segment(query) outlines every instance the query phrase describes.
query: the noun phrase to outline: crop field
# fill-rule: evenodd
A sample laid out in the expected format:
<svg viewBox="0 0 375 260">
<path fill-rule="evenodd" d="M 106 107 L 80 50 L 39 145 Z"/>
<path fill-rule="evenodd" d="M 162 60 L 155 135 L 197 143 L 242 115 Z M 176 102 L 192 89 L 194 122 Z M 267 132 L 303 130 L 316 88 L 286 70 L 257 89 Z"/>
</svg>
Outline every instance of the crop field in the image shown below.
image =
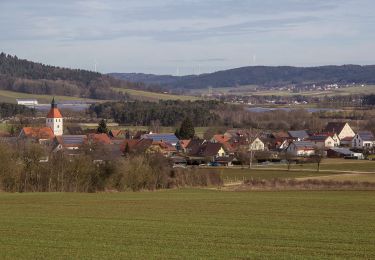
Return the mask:
<svg viewBox="0 0 375 260">
<path fill-rule="evenodd" d="M 245 192 L 226 192 L 211 190 L 189 189 L 154 192 L 78 194 L 70 193 L 34 193 L 18 194 L 0 193 L 0 259 L 136 259 L 175 258 L 195 259 L 200 258 L 223 259 L 252 259 L 256 258 L 273 259 L 293 259 L 352 258 L 371 259 L 375 258 L 375 222 L 373 221 L 375 209 L 375 191 L 341 191 Z"/>
<path fill-rule="evenodd" d="M 363 160 L 356 160 L 334 159 L 323 159 L 321 164 L 320 169 L 324 171 L 341 171 L 346 172 L 344 171 L 361 172 L 373 172 L 375 175 L 375 161 Z M 317 164 L 292 164 L 291 169 L 304 171 L 303 170 L 309 169 L 307 170 L 313 170 L 317 168 Z M 275 168 L 286 168 L 286 165 L 267 165 L 263 167 L 268 167 Z"/>
<path fill-rule="evenodd" d="M 10 91 L 4 90 L 0 90 L 0 102 L 15 103 L 17 98 L 31 98 L 36 99 L 41 103 L 50 103 L 53 97 L 53 95 L 44 95 L 32 94 L 17 92 Z M 62 96 L 55 96 L 56 99 L 60 101 L 77 100 L 92 100 L 90 99 L 85 99 L 76 97 Z"/>
<path fill-rule="evenodd" d="M 180 95 L 174 95 L 170 94 L 158 93 L 146 91 L 130 89 L 128 89 L 112 88 L 115 90 L 129 94 L 132 98 L 140 100 L 150 101 L 167 100 L 180 100 L 185 101 L 189 100 L 192 101 L 200 99 L 200 98 L 194 96 Z"/>
<path fill-rule="evenodd" d="M 238 168 L 212 167 L 206 167 L 198 169 L 203 173 L 206 172 L 219 172 L 225 182 L 235 182 L 242 181 L 248 179 L 268 180 L 273 179 L 288 179 L 317 177 L 320 176 L 335 175 L 339 173 L 316 172 L 310 171 L 298 171 L 276 170 L 264 170 L 260 169 Z"/>
</svg>

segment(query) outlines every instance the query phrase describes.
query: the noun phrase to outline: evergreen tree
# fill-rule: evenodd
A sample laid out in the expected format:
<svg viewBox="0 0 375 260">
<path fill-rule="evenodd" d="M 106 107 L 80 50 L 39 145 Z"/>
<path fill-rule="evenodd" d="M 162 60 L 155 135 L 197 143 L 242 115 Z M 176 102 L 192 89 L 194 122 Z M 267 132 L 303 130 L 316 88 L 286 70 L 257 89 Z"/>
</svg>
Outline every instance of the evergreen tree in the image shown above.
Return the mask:
<svg viewBox="0 0 375 260">
<path fill-rule="evenodd" d="M 186 117 L 182 123 L 179 130 L 178 131 L 178 137 L 181 139 L 190 139 L 194 137 L 195 133 L 194 127 L 192 122 L 190 118 L 188 117 Z"/>
<path fill-rule="evenodd" d="M 106 121 L 103 119 L 99 122 L 97 130 L 98 133 L 103 133 L 108 134 L 109 131 L 107 127 Z"/>
</svg>

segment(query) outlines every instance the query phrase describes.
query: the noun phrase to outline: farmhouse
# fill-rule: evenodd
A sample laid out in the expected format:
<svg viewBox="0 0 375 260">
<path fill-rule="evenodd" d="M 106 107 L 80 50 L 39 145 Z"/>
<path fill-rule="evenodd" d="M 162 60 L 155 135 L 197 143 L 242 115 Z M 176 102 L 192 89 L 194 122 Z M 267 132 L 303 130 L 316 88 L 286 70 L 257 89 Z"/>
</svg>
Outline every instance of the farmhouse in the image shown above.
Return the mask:
<svg viewBox="0 0 375 260">
<path fill-rule="evenodd" d="M 325 132 L 336 133 L 339 139 L 341 140 L 351 138 L 355 136 L 355 133 L 349 125 L 348 123 L 344 122 L 329 122 L 326 127 L 325 130 Z"/>
<path fill-rule="evenodd" d="M 333 138 L 331 136 L 327 135 L 316 135 L 308 138 L 308 141 L 311 141 L 316 147 L 324 149 L 325 148 L 331 148 L 335 147 L 335 142 Z"/>
<path fill-rule="evenodd" d="M 309 136 L 309 134 L 304 130 L 299 130 L 297 131 L 288 131 L 288 133 L 290 137 L 290 139 L 298 141 L 302 141 L 308 138 Z"/>
<path fill-rule="evenodd" d="M 315 154 L 315 144 L 309 141 L 294 141 L 290 143 L 287 149 L 287 152 L 295 156 L 310 156 Z"/>
<path fill-rule="evenodd" d="M 375 147 L 375 138 L 371 131 L 359 131 L 354 137 L 352 140 L 352 146 L 353 148 L 364 149 L 369 149 Z"/>
</svg>

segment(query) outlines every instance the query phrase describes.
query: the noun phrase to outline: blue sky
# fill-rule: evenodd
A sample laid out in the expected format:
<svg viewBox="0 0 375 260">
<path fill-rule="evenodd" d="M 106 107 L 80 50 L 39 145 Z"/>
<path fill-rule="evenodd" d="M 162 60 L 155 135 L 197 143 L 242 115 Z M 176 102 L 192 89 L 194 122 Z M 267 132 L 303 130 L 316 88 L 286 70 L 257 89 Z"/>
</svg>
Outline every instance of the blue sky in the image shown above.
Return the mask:
<svg viewBox="0 0 375 260">
<path fill-rule="evenodd" d="M 94 70 L 95 62 L 99 72 L 138 72 L 162 74 L 193 74 L 251 65 L 279 65 L 312 66 L 331 64 L 375 64 L 375 1 L 371 0 L 122 0 L 76 0 L 0 0 L 0 51 L 16 55 L 20 57 L 53 65 Z"/>
</svg>

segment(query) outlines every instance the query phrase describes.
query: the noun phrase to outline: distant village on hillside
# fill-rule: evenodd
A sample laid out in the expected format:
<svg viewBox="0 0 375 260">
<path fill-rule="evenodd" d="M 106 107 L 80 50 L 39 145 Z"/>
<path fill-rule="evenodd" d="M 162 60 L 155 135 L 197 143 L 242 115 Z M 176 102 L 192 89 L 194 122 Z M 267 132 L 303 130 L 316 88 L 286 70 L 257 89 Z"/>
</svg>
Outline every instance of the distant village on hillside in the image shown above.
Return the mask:
<svg viewBox="0 0 375 260">
<path fill-rule="evenodd" d="M 64 127 L 64 118 L 54 98 L 46 116 L 45 127 L 35 127 L 29 126 L 23 127 L 18 136 L 11 137 L 3 134 L 0 142 L 13 144 L 24 141 L 42 144 L 49 153 L 63 152 L 70 156 L 78 155 L 86 148 L 92 146 L 100 147 L 102 149 L 93 149 L 94 153 L 93 157 L 96 162 L 111 160 L 132 154 L 149 153 L 159 153 L 168 158 L 173 162 L 174 167 L 185 167 L 189 165 L 223 166 L 246 165 L 253 162 L 260 163 L 272 162 L 277 163 L 290 161 L 298 162 L 317 157 L 356 159 L 360 160 L 365 159 L 374 152 L 375 144 L 375 136 L 369 131 L 361 131 L 355 132 L 347 122 L 329 122 L 321 133 L 306 129 L 287 131 L 262 131 L 258 129 L 228 129 L 222 134 L 214 134 L 211 139 L 207 140 L 194 136 L 188 139 L 178 138 L 175 133 L 154 133 L 147 131 L 135 131 L 123 129 L 108 129 L 104 120 L 99 124 L 97 129 L 83 129 L 79 126 Z M 18 100 L 19 104 L 31 106 L 38 105 L 37 100 Z M 40 160 L 48 160 L 48 157 Z"/>
</svg>

